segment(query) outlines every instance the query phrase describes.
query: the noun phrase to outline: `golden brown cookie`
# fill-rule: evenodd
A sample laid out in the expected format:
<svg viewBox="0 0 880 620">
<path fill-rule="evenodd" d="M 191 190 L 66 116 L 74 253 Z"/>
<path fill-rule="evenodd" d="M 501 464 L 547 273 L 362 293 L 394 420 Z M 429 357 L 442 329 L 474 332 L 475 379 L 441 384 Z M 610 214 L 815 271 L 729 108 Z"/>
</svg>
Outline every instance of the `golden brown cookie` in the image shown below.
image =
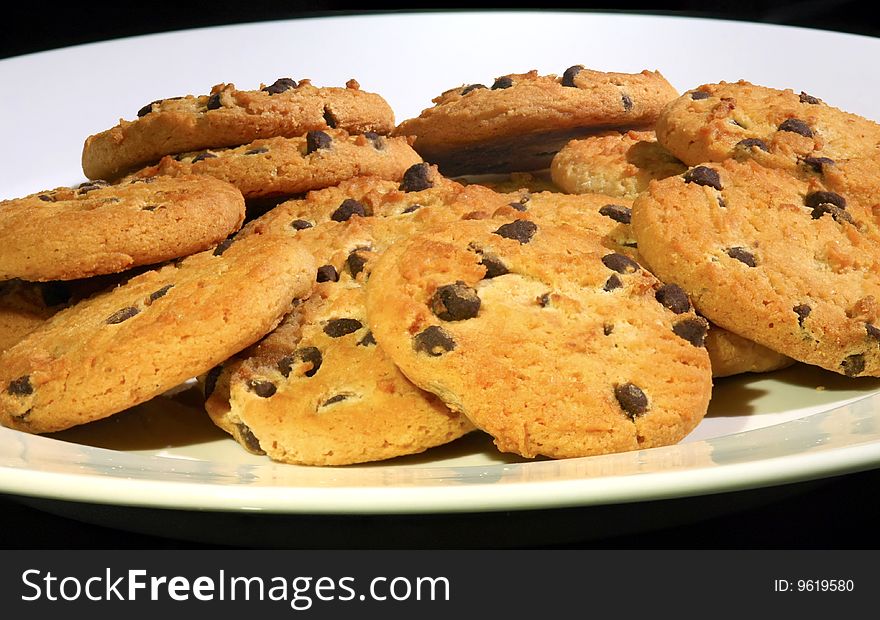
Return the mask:
<svg viewBox="0 0 880 620">
<path fill-rule="evenodd" d="M 0 279 L 18 278 L 37 281 L 67 280 L 122 271 L 138 265 L 153 264 L 198 252 L 215 245 L 241 226 L 244 216 L 244 201 L 239 191 L 228 183 L 207 177 L 158 178 L 116 186 L 89 182 L 75 189 L 59 188 L 0 203 Z"/>
<path fill-rule="evenodd" d="M 652 127 L 664 105 L 679 94 L 659 72 L 644 71 L 636 74 L 599 72 L 575 64 L 561 75 L 538 76 L 537 71 L 498 77 L 490 89 L 477 83 L 448 90 L 433 100 L 434 106 L 424 110 L 418 117 L 402 121 L 393 134 L 415 136 L 414 147 L 425 160 L 437 164 L 441 172 L 449 176 L 546 169 L 555 153 L 571 138 L 611 129 L 642 129 Z"/>
<path fill-rule="evenodd" d="M 497 218 L 459 223 L 396 243 L 376 262 L 367 285 L 367 317 L 376 341 L 415 384 L 439 395 L 452 409 L 464 413 L 476 426 L 491 434 L 500 450 L 527 456 L 574 457 L 665 445 L 681 440 L 704 416 L 711 392 L 710 362 L 703 343 L 708 324 L 692 312 L 676 313 L 654 298 L 662 284 L 631 259 L 604 247 L 599 236 L 573 227 Z"/>
<path fill-rule="evenodd" d="M 829 190 L 819 179 L 801 180 L 783 171 L 765 168 L 753 162 L 727 162 L 701 165 L 680 176 L 654 182 L 633 204 L 632 224 L 643 259 L 662 280 L 680 285 L 688 294 L 699 312 L 715 323 L 735 333 L 795 359 L 853 377 L 880 375 L 880 243 L 874 206 Z"/>
<path fill-rule="evenodd" d="M 206 95 L 168 98 L 151 102 L 138 111 L 137 119 L 132 121 L 122 119 L 115 127 L 88 137 L 85 142 L 82 154 L 82 169 L 88 178 L 113 180 L 132 170 L 158 161 L 166 155 L 248 144 L 258 139 L 274 137 L 298 137 L 312 130 L 340 129 L 353 133 L 375 132 L 381 134 L 388 134 L 394 128 L 394 115 L 388 103 L 379 95 L 363 91 L 355 80 L 350 80 L 344 88 L 330 87 L 316 87 L 308 80 L 295 81 L 288 78 L 281 78 L 272 84 L 253 91 L 238 90 L 233 84 L 218 84 Z"/>
<path fill-rule="evenodd" d="M 289 237 L 259 232 L 132 278 L 123 285 L 91 297 L 58 313 L 0 355 L 0 424 L 35 434 L 56 431 L 106 417 L 152 398 L 209 369 L 256 341 L 277 325 L 294 300 L 310 294 L 315 270 L 313 259 Z"/>
</svg>

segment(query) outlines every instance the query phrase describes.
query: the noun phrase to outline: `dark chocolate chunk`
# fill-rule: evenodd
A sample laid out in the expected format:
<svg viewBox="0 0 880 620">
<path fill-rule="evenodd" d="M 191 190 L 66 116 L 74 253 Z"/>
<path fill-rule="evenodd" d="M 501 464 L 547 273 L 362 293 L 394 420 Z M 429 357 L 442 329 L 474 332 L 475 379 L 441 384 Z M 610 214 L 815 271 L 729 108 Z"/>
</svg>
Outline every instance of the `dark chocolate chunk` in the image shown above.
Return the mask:
<svg viewBox="0 0 880 620">
<path fill-rule="evenodd" d="M 880 342 L 880 329 L 874 325 L 866 322 L 865 326 L 867 334 L 871 337 Z"/>
<path fill-rule="evenodd" d="M 362 272 L 369 258 L 362 253 L 370 250 L 366 249 L 356 249 L 350 252 L 346 260 L 346 264 L 350 273 L 353 278 L 356 278 L 358 274 Z"/>
<path fill-rule="evenodd" d="M 812 310 L 811 306 L 804 304 L 799 304 L 792 309 L 798 317 L 798 322 L 799 326 L 803 327 L 804 321 L 810 314 Z"/>
<path fill-rule="evenodd" d="M 138 110 L 137 115 L 138 118 L 145 116 L 152 112 L 152 108 L 154 104 L 161 103 L 162 101 L 160 98 L 159 100 L 155 100 L 149 103 Z"/>
<path fill-rule="evenodd" d="M 322 283 L 323 282 L 337 282 L 339 279 L 339 275 L 336 269 L 333 265 L 327 264 L 317 268 L 316 282 Z"/>
<path fill-rule="evenodd" d="M 357 346 L 375 346 L 377 343 L 373 334 L 372 331 L 368 331 L 361 340 L 357 342 Z"/>
<path fill-rule="evenodd" d="M 518 211 L 523 212 L 527 211 L 527 207 L 526 206 L 523 202 L 519 201 L 514 201 L 516 202 L 510 202 L 508 206 Z"/>
<path fill-rule="evenodd" d="M 712 187 L 720 191 L 722 188 L 720 177 L 717 171 L 706 166 L 698 166 L 686 172 L 683 176 L 685 183 L 695 183 L 699 185 Z"/>
<path fill-rule="evenodd" d="M 38 195 L 38 197 L 41 201 L 48 202 L 55 202 L 56 200 L 55 196 L 54 195 L 46 194 L 42 194 Z"/>
<path fill-rule="evenodd" d="M 306 133 L 306 154 L 311 154 L 318 150 L 330 148 L 332 144 L 332 137 L 328 134 L 319 130 L 313 130 Z"/>
<path fill-rule="evenodd" d="M 270 94 L 271 95 L 278 94 L 290 89 L 298 87 L 296 81 L 290 78 L 279 78 L 272 84 L 261 89 L 261 90 Z"/>
<path fill-rule="evenodd" d="M 311 364 L 310 369 L 304 372 L 304 376 L 311 377 L 318 371 L 322 364 L 323 358 L 320 350 L 315 347 L 305 347 L 296 351 L 291 355 L 285 356 L 279 360 L 277 365 L 280 372 L 285 378 L 289 377 L 293 365 L 296 361 L 300 361 Z"/>
<path fill-rule="evenodd" d="M 708 324 L 706 320 L 699 317 L 693 318 L 686 318 L 673 325 L 673 332 L 696 347 L 703 347 L 708 330 Z"/>
<path fill-rule="evenodd" d="M 820 104 L 821 100 L 806 93 L 802 91 L 799 96 L 799 100 L 801 103 L 812 104 Z"/>
<path fill-rule="evenodd" d="M 466 95 L 472 91 L 482 89 L 486 89 L 485 85 L 477 83 L 473 84 L 467 85 L 459 92 L 462 96 Z"/>
<path fill-rule="evenodd" d="M 502 237 L 515 240 L 521 244 L 525 244 L 529 242 L 537 231 L 538 227 L 534 222 L 527 220 L 515 220 L 500 227 L 493 233 Z"/>
<path fill-rule="evenodd" d="M 864 371 L 866 364 L 865 359 L 863 354 L 854 354 L 845 358 L 841 363 L 841 368 L 846 376 L 851 377 L 857 377 Z"/>
<path fill-rule="evenodd" d="M 817 207 L 823 204 L 828 204 L 836 206 L 841 209 L 845 209 L 847 204 L 844 197 L 834 192 L 828 191 L 816 191 L 807 194 L 804 200 L 804 204 L 808 207 L 813 208 Z"/>
<path fill-rule="evenodd" d="M 698 91 L 692 91 L 690 94 L 692 100 L 703 100 L 709 98 L 710 94 L 706 92 L 697 90 Z"/>
<path fill-rule="evenodd" d="M 412 204 L 404 209 L 402 212 L 404 214 L 408 214 L 412 213 L 416 211 L 422 207 L 422 205 L 418 204 Z"/>
<path fill-rule="evenodd" d="M 239 422 L 235 424 L 235 426 L 238 432 L 238 437 L 241 442 L 243 442 L 245 448 L 249 451 L 256 454 L 265 454 L 257 438 L 246 424 Z"/>
<path fill-rule="evenodd" d="M 604 285 L 603 288 L 604 291 L 609 292 L 615 289 L 620 288 L 623 284 L 619 277 L 616 274 L 612 274 L 608 279 Z"/>
<path fill-rule="evenodd" d="M 302 230 L 314 227 L 312 223 L 308 221 L 300 219 L 296 219 L 291 222 L 291 227 L 297 230 Z"/>
<path fill-rule="evenodd" d="M 631 224 L 631 209 L 622 205 L 612 204 L 603 205 L 599 210 L 600 214 L 620 223 L 627 224 Z"/>
<path fill-rule="evenodd" d="M 644 392 L 638 387 L 631 383 L 627 383 L 615 386 L 614 390 L 615 398 L 625 413 L 632 419 L 645 413 L 648 408 L 648 400 Z"/>
<path fill-rule="evenodd" d="M 549 292 L 541 295 L 537 298 L 537 303 L 543 308 L 550 306 L 551 296 Z"/>
<path fill-rule="evenodd" d="M 762 140 L 758 138 L 747 138 L 738 142 L 735 146 L 735 148 L 741 148 L 745 150 L 747 149 L 756 148 L 769 153 L 769 148 L 766 143 Z"/>
<path fill-rule="evenodd" d="M 95 180 L 87 182 L 81 184 L 77 187 L 78 193 L 81 195 L 99 189 L 105 188 L 109 186 L 108 182 L 104 180 Z"/>
<path fill-rule="evenodd" d="M 219 157 L 215 154 L 207 151 L 204 151 L 195 156 L 191 161 L 191 165 L 196 163 L 207 159 Z"/>
<path fill-rule="evenodd" d="M 831 158 L 825 157 L 805 156 L 801 161 L 806 166 L 807 166 L 816 172 L 823 173 L 826 166 L 831 166 L 835 165 L 835 161 Z"/>
<path fill-rule="evenodd" d="M 603 327 L 603 333 L 606 337 L 607 336 L 612 334 L 614 330 L 614 325 L 612 324 L 604 324 Z"/>
<path fill-rule="evenodd" d="M 149 299 L 151 303 L 165 296 L 170 289 L 173 288 L 174 284 L 169 284 L 164 286 L 150 294 Z"/>
<path fill-rule="evenodd" d="M 620 253 L 612 253 L 602 257 L 602 263 L 608 268 L 622 274 L 629 274 L 639 270 L 639 265 L 636 261 Z"/>
<path fill-rule="evenodd" d="M 495 256 L 484 254 L 481 260 L 480 264 L 486 268 L 486 272 L 483 279 L 489 279 L 509 273 L 509 270 L 503 262 Z"/>
<path fill-rule="evenodd" d="M 248 389 L 257 395 L 263 398 L 268 398 L 275 394 L 277 390 L 275 384 L 269 381 L 252 379 L 246 383 Z"/>
<path fill-rule="evenodd" d="M 455 283 L 442 286 L 437 289 L 431 298 L 429 305 L 433 313 L 439 318 L 445 321 L 458 321 L 477 317 L 481 302 L 476 290 L 470 287 L 462 281 L 456 281 Z"/>
<path fill-rule="evenodd" d="M 234 237 L 231 237 L 226 239 L 217 245 L 214 250 L 213 253 L 214 256 L 220 256 L 231 246 L 234 241 Z"/>
<path fill-rule="evenodd" d="M 209 96 L 206 105 L 207 110 L 215 110 L 221 108 L 220 93 L 216 93 Z"/>
<path fill-rule="evenodd" d="M 854 221 L 851 215 L 844 209 L 829 203 L 821 203 L 812 210 L 811 215 L 812 219 L 818 219 L 826 214 L 830 214 L 835 221 L 839 223 L 847 222 L 854 225 Z"/>
<path fill-rule="evenodd" d="M 323 118 L 328 127 L 332 129 L 337 127 L 338 121 L 332 111 L 328 106 L 324 106 L 323 111 Z"/>
<path fill-rule="evenodd" d="M 383 137 L 377 133 L 372 131 L 368 131 L 363 134 L 366 139 L 369 140 L 373 147 L 378 150 L 383 150 L 385 147 L 385 142 Z"/>
<path fill-rule="evenodd" d="M 347 394 L 336 394 L 325 401 L 321 406 L 325 407 L 345 400 L 350 396 Z"/>
<path fill-rule="evenodd" d="M 256 147 L 245 151 L 245 155 L 253 155 L 266 153 L 270 150 L 266 147 Z"/>
<path fill-rule="evenodd" d="M 119 324 L 137 315 L 140 311 L 137 307 L 131 306 L 133 307 L 127 307 L 119 310 L 110 315 L 104 322 L 108 324 Z"/>
<path fill-rule="evenodd" d="M 223 369 L 222 365 L 217 365 L 209 370 L 205 375 L 204 392 L 204 397 L 206 401 L 213 393 L 216 387 L 217 382 L 221 374 Z"/>
<path fill-rule="evenodd" d="M 344 200 L 336 210 L 331 215 L 331 219 L 338 222 L 343 222 L 348 220 L 355 215 L 363 217 L 367 216 L 367 210 L 364 204 L 354 199 L 349 199 Z"/>
<path fill-rule="evenodd" d="M 513 84 L 513 79 L 509 76 L 503 76 L 496 79 L 491 88 L 493 90 L 510 88 Z"/>
<path fill-rule="evenodd" d="M 629 113 L 633 108 L 633 102 L 631 98 L 626 94 L 622 94 L 621 98 L 624 111 Z"/>
<path fill-rule="evenodd" d="M 25 396 L 30 395 L 35 391 L 30 381 L 30 375 L 25 375 L 10 382 L 7 388 L 7 393 L 13 396 Z"/>
<path fill-rule="evenodd" d="M 786 131 L 796 133 L 805 137 L 813 137 L 813 131 L 806 122 L 795 118 L 789 118 L 779 125 L 778 130 L 781 131 Z"/>
<path fill-rule="evenodd" d="M 439 356 L 456 348 L 456 344 L 452 336 L 441 327 L 437 326 L 430 326 L 414 337 L 414 347 L 416 351 L 427 354 L 434 357 Z"/>
<path fill-rule="evenodd" d="M 655 291 L 655 299 L 665 307 L 677 314 L 681 314 L 689 311 L 691 307 L 689 299 L 685 291 L 679 286 L 675 284 L 665 284 Z"/>
<path fill-rule="evenodd" d="M 575 76 L 579 73 L 584 69 L 584 65 L 575 65 L 566 69 L 563 74 L 561 84 L 565 87 L 576 87 L 574 80 Z"/>
<path fill-rule="evenodd" d="M 357 331 L 363 327 L 363 325 L 359 320 L 350 318 L 341 318 L 339 319 L 333 319 L 327 322 L 323 329 L 324 333 L 331 337 L 336 338 L 351 334 Z"/>
<path fill-rule="evenodd" d="M 756 260 L 754 255 L 747 249 L 739 246 L 727 248 L 726 252 L 728 256 L 741 262 L 750 267 L 756 267 Z"/>
<path fill-rule="evenodd" d="M 413 165 L 405 171 L 400 188 L 403 192 L 421 191 L 433 187 L 433 182 L 430 177 L 430 165 L 424 162 Z"/>
</svg>

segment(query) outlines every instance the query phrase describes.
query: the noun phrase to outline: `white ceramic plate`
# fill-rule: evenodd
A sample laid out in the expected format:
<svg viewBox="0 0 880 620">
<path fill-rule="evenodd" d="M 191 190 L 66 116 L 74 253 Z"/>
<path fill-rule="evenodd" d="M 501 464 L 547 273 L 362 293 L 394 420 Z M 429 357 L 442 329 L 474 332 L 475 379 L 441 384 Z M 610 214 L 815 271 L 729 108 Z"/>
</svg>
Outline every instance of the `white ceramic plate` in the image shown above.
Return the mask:
<svg viewBox="0 0 880 620">
<path fill-rule="evenodd" d="M 0 152 L 0 199 L 84 181 L 79 164 L 83 138 L 129 118 L 148 101 L 176 95 L 207 92 L 214 83 L 231 82 L 246 89 L 286 76 L 336 86 L 354 76 L 366 90 L 383 94 L 401 120 L 418 114 L 440 91 L 465 83 L 490 83 L 498 75 L 531 70 L 557 74 L 575 63 L 613 72 L 658 69 L 682 91 L 705 82 L 744 79 L 770 86 L 805 91 L 846 110 L 880 120 L 880 93 L 869 60 L 880 57 L 880 40 L 811 30 L 696 19 L 578 13 L 436 13 L 308 19 L 189 31 L 101 43 L 0 61 L 0 133 L 8 146 Z M 43 438 L 0 428 L 0 493 L 133 507 L 302 514 L 357 514 L 471 512 L 597 505 L 689 496 L 820 478 L 880 465 L 880 380 L 852 380 L 800 364 L 783 372 L 718 380 L 708 418 L 680 445 L 593 458 L 528 462 L 497 453 L 485 436 L 476 434 L 424 454 L 384 463 L 344 468 L 310 468 L 279 464 L 247 454 L 206 420 L 192 390 L 159 399 L 99 423 Z"/>
</svg>

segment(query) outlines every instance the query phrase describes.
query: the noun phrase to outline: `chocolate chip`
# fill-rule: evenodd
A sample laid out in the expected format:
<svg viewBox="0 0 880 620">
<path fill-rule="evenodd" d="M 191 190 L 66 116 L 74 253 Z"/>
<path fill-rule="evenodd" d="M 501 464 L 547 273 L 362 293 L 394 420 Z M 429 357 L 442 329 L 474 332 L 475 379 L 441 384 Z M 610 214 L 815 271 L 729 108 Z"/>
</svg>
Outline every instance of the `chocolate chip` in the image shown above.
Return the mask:
<svg viewBox="0 0 880 620">
<path fill-rule="evenodd" d="M 843 209 L 835 205 L 827 203 L 823 203 L 814 208 L 811 213 L 812 219 L 818 219 L 826 214 L 830 214 L 834 220 L 839 223 L 847 222 L 854 225 L 854 221 L 851 215 Z"/>
<path fill-rule="evenodd" d="M 201 161 L 212 158 L 216 158 L 217 156 L 216 154 L 206 151 L 200 153 L 193 158 L 190 163 L 194 164 Z"/>
<path fill-rule="evenodd" d="M 173 288 L 174 284 L 169 284 L 164 286 L 150 294 L 149 299 L 151 303 L 165 296 L 170 289 Z"/>
<path fill-rule="evenodd" d="M 384 138 L 377 133 L 372 131 L 368 131 L 363 134 L 366 139 L 369 140 L 373 147 L 377 150 L 383 150 L 385 147 L 385 143 Z"/>
<path fill-rule="evenodd" d="M 268 398 L 275 394 L 278 388 L 271 381 L 251 379 L 246 384 L 247 388 L 258 396 L 264 398 Z"/>
<path fill-rule="evenodd" d="M 735 146 L 735 148 L 740 148 L 744 150 L 753 148 L 757 148 L 765 152 L 769 152 L 769 148 L 766 143 L 762 140 L 758 138 L 747 138 L 738 142 Z"/>
<path fill-rule="evenodd" d="M 709 98 L 710 94 L 706 92 L 702 91 L 692 91 L 690 94 L 692 100 L 703 100 Z"/>
<path fill-rule="evenodd" d="M 338 319 L 331 319 L 324 327 L 323 332 L 331 337 L 336 338 L 351 334 L 357 331 L 363 327 L 363 325 L 359 320 L 348 318 L 342 318 Z"/>
<path fill-rule="evenodd" d="M 612 274 L 608 279 L 604 285 L 603 288 L 604 291 L 609 292 L 622 286 L 622 282 L 616 274 Z"/>
<path fill-rule="evenodd" d="M 525 204 L 521 202 L 512 202 L 507 205 L 514 209 L 518 211 L 523 212 L 527 211 L 527 208 Z"/>
<path fill-rule="evenodd" d="M 687 318 L 673 325 L 673 332 L 677 335 L 696 347 L 703 347 L 708 330 L 708 323 L 703 319 L 699 317 Z"/>
<path fill-rule="evenodd" d="M 13 396 L 25 396 L 30 395 L 35 391 L 30 381 L 30 375 L 25 375 L 10 382 L 7 388 L 7 393 Z"/>
<path fill-rule="evenodd" d="M 473 84 L 467 85 L 460 90 L 460 95 L 463 96 L 475 90 L 486 89 L 485 85 L 477 83 Z"/>
<path fill-rule="evenodd" d="M 235 424 L 235 426 L 238 432 L 238 437 L 246 449 L 253 453 L 260 454 L 265 454 L 257 438 L 246 424 L 239 422 Z"/>
<path fill-rule="evenodd" d="M 367 210 L 364 204 L 354 199 L 348 199 L 344 200 L 336 210 L 331 215 L 332 221 L 343 222 L 348 220 L 353 216 L 357 215 L 363 217 L 367 216 Z"/>
<path fill-rule="evenodd" d="M 104 180 L 92 180 L 94 181 L 87 182 L 80 184 L 77 188 L 79 194 L 82 195 L 95 190 L 105 188 L 109 186 L 108 182 Z"/>
<path fill-rule="evenodd" d="M 579 73 L 584 69 L 584 65 L 575 65 L 566 69 L 563 74 L 561 84 L 565 87 L 576 87 L 574 80 L 575 76 Z"/>
<path fill-rule="evenodd" d="M 422 207 L 422 205 L 418 204 L 412 204 L 404 209 L 402 212 L 404 214 L 408 214 L 412 213 L 416 211 Z"/>
<path fill-rule="evenodd" d="M 481 302 L 476 290 L 470 287 L 462 281 L 456 281 L 455 283 L 442 286 L 437 289 L 431 298 L 429 305 L 433 313 L 439 318 L 445 321 L 458 321 L 477 317 Z"/>
<path fill-rule="evenodd" d="M 599 213 L 604 216 L 611 218 L 613 220 L 623 224 L 631 224 L 631 209 L 622 205 L 608 204 L 603 206 L 599 209 Z"/>
<path fill-rule="evenodd" d="M 513 85 L 513 79 L 509 76 L 504 76 L 496 79 L 491 88 L 492 90 L 503 89 L 507 89 Z"/>
<path fill-rule="evenodd" d="M 543 308 L 547 308 L 550 304 L 551 298 L 550 293 L 544 293 L 537 298 L 538 304 Z"/>
<path fill-rule="evenodd" d="M 339 275 L 336 269 L 333 265 L 328 264 L 318 267 L 317 272 L 316 281 L 320 283 L 323 282 L 337 282 L 339 279 Z"/>
<path fill-rule="evenodd" d="M 350 252 L 346 260 L 346 264 L 350 273 L 353 278 L 356 278 L 358 274 L 362 272 L 369 258 L 360 253 L 366 250 L 360 250 L 356 249 Z"/>
<path fill-rule="evenodd" d="M 865 326 L 867 334 L 876 340 L 880 342 L 880 328 L 878 328 L 872 324 L 866 322 Z"/>
<path fill-rule="evenodd" d="M 621 98 L 624 111 L 629 113 L 633 107 L 633 102 L 631 98 L 626 94 L 622 94 Z"/>
<path fill-rule="evenodd" d="M 311 154 L 318 150 L 330 148 L 332 144 L 332 137 L 328 134 L 319 130 L 313 130 L 306 133 L 306 154 Z"/>
<path fill-rule="evenodd" d="M 826 157 L 822 157 L 806 156 L 800 161 L 804 164 L 816 172 L 823 173 L 826 166 L 832 166 L 836 164 L 833 159 Z"/>
<path fill-rule="evenodd" d="M 261 89 L 261 90 L 270 94 L 271 95 L 278 94 L 297 87 L 297 83 L 293 80 L 289 78 L 279 78 L 272 84 Z"/>
<path fill-rule="evenodd" d="M 798 325 L 802 327 L 806 318 L 810 315 L 812 309 L 809 305 L 805 304 L 800 304 L 794 307 L 793 306 L 793 310 L 798 316 Z"/>
<path fill-rule="evenodd" d="M 145 211 L 151 212 L 156 210 L 160 206 L 158 205 L 146 205 L 142 207 L 142 210 Z"/>
<path fill-rule="evenodd" d="M 40 293 L 44 304 L 48 307 L 58 306 L 69 302 L 72 296 L 72 293 L 68 285 L 64 282 L 46 282 L 40 284 Z"/>
<path fill-rule="evenodd" d="M 751 252 L 744 248 L 739 246 L 727 248 L 726 253 L 728 256 L 741 262 L 749 267 L 756 267 L 756 261 L 755 257 Z"/>
<path fill-rule="evenodd" d="M 337 119 L 328 106 L 324 106 L 323 111 L 323 118 L 328 127 L 332 129 L 337 127 L 338 123 Z"/>
<path fill-rule="evenodd" d="M 722 184 L 718 172 L 711 168 L 704 166 L 698 166 L 686 172 L 683 176 L 685 183 L 695 183 L 699 185 L 712 187 L 717 190 L 722 190 Z"/>
<path fill-rule="evenodd" d="M 433 187 L 434 183 L 430 178 L 430 166 L 426 163 L 419 163 L 413 165 L 405 171 L 400 188 L 403 192 L 421 191 Z"/>
<path fill-rule="evenodd" d="M 266 147 L 256 147 L 258 148 L 253 148 L 248 150 L 243 154 L 247 155 L 253 155 L 266 153 L 270 150 Z"/>
<path fill-rule="evenodd" d="M 631 383 L 627 383 L 615 386 L 614 393 L 617 401 L 625 413 L 632 419 L 645 413 L 648 408 L 648 400 L 644 392 L 638 387 Z"/>
<path fill-rule="evenodd" d="M 37 196 L 41 201 L 48 202 L 55 202 L 56 198 L 52 195 L 48 194 L 41 194 Z"/>
<path fill-rule="evenodd" d="M 821 100 L 806 93 L 802 91 L 799 96 L 799 100 L 801 103 L 812 104 L 820 104 Z"/>
<path fill-rule="evenodd" d="M 338 394 L 331 397 L 324 402 L 321 406 L 324 407 L 346 400 L 349 396 L 348 394 Z"/>
<path fill-rule="evenodd" d="M 665 307 L 677 314 L 681 314 L 689 311 L 691 307 L 689 299 L 685 291 L 679 286 L 675 284 L 665 284 L 655 291 L 655 299 Z"/>
<path fill-rule="evenodd" d="M 220 243 L 216 246 L 213 252 L 213 256 L 220 256 L 231 246 L 234 241 L 234 237 L 231 237 L 226 239 Z"/>
<path fill-rule="evenodd" d="M 778 130 L 796 133 L 805 137 L 813 137 L 813 132 L 807 123 L 799 119 L 794 118 L 790 118 L 779 125 Z"/>
<path fill-rule="evenodd" d="M 307 229 L 313 227 L 312 223 L 308 221 L 300 219 L 296 219 L 291 222 L 291 227 L 297 230 L 302 230 Z"/>
<path fill-rule="evenodd" d="M 849 377 L 858 377 L 864 370 L 866 365 L 864 355 L 862 354 L 856 354 L 846 357 L 841 363 L 841 367 L 845 375 Z"/>
<path fill-rule="evenodd" d="M 145 116 L 152 112 L 152 108 L 154 104 L 161 103 L 162 101 L 160 98 L 159 100 L 155 100 L 149 103 L 138 110 L 137 115 L 138 118 Z"/>
<path fill-rule="evenodd" d="M 310 369 L 302 373 L 307 377 L 312 377 L 318 371 L 322 364 L 323 358 L 320 350 L 315 347 L 305 347 L 296 351 L 292 355 L 283 357 L 278 363 L 278 369 L 285 378 L 289 377 L 294 362 L 298 360 L 311 365 Z"/>
<path fill-rule="evenodd" d="M 534 222 L 527 220 L 516 220 L 512 222 L 501 226 L 493 233 L 502 237 L 515 240 L 521 244 L 525 244 L 529 242 L 537 231 L 537 226 Z"/>
<path fill-rule="evenodd" d="M 607 336 L 613 333 L 614 329 L 614 325 L 612 324 L 604 324 L 603 327 L 603 333 L 606 337 Z"/>
<path fill-rule="evenodd" d="M 214 94 L 210 95 L 208 99 L 206 104 L 207 110 L 215 110 L 221 108 L 221 102 L 219 92 Z"/>
<path fill-rule="evenodd" d="M 377 343 L 371 331 L 368 331 L 365 335 L 361 340 L 357 342 L 357 346 L 375 346 Z"/>
<path fill-rule="evenodd" d="M 442 327 L 436 326 L 430 326 L 414 337 L 414 347 L 417 352 L 425 353 L 431 356 L 437 357 L 456 348 L 456 344 L 453 338 Z"/>
<path fill-rule="evenodd" d="M 602 257 L 602 263 L 608 268 L 619 273 L 624 274 L 633 273 L 639 269 L 639 264 L 630 258 L 620 253 L 612 253 Z"/>
<path fill-rule="evenodd" d="M 104 322 L 108 324 L 119 324 L 137 315 L 141 311 L 136 307 L 132 306 L 118 310 L 109 316 Z"/>
<path fill-rule="evenodd" d="M 217 382 L 221 374 L 223 369 L 222 365 L 217 365 L 208 371 L 205 376 L 204 393 L 205 400 L 207 400 L 213 393 L 215 391 Z"/>
<path fill-rule="evenodd" d="M 807 207 L 814 208 L 824 204 L 830 204 L 845 210 L 847 203 L 844 197 L 834 192 L 828 191 L 816 191 L 810 193 L 805 196 L 804 203 Z"/>
<path fill-rule="evenodd" d="M 492 255 L 483 255 L 480 264 L 485 267 L 486 271 L 483 279 L 489 279 L 509 273 L 509 271 L 505 264 L 498 258 Z"/>
</svg>

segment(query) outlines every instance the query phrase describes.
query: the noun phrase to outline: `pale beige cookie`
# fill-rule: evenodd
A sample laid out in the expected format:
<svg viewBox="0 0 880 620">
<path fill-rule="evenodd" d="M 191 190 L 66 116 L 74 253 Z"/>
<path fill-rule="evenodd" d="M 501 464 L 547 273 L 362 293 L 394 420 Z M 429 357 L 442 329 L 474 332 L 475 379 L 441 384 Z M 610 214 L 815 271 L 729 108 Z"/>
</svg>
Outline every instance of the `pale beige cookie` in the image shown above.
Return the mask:
<svg viewBox="0 0 880 620">
<path fill-rule="evenodd" d="M 166 155 L 247 144 L 259 139 L 274 137 L 297 137 L 313 130 L 341 129 L 353 133 L 375 132 L 381 134 L 388 134 L 394 127 L 394 112 L 380 95 L 362 91 L 355 80 L 350 80 L 345 88 L 329 87 L 316 87 L 308 80 L 296 81 L 283 77 L 270 85 L 251 91 L 238 90 L 233 84 L 219 84 L 213 87 L 209 95 L 192 95 L 158 100 L 144 106 L 133 121 L 121 119 L 117 126 L 86 138 L 82 154 L 82 165 L 85 175 L 91 179 L 115 179 L 136 168 L 156 162 Z"/>
<path fill-rule="evenodd" d="M 395 244 L 376 262 L 367 285 L 367 315 L 374 337 L 403 372 L 416 384 L 439 395 L 453 410 L 461 411 L 478 427 L 491 434 L 500 450 L 525 456 L 576 457 L 672 444 L 686 436 L 705 415 L 711 391 L 711 370 L 703 342 L 708 324 L 691 312 L 676 314 L 654 298 L 662 284 L 628 257 L 603 247 L 600 236 L 574 228 L 495 218 L 454 224 Z"/>
<path fill-rule="evenodd" d="M 366 175 L 400 181 L 406 169 L 422 160 L 405 138 L 391 138 L 374 133 L 351 135 L 342 130 L 316 130 L 300 137 L 290 138 L 279 137 L 257 140 L 247 145 L 231 148 L 209 150 L 163 157 L 157 165 L 147 167 L 131 175 L 127 179 L 149 178 L 160 175 L 177 176 L 194 174 L 211 176 L 231 183 L 239 189 L 246 199 L 291 195 L 332 186 L 352 177 Z"/>
<path fill-rule="evenodd" d="M 0 202 L 0 279 L 18 278 L 37 281 L 67 280 L 122 271 L 140 265 L 153 264 L 198 252 L 215 245 L 241 226 L 244 216 L 244 201 L 239 191 L 230 184 L 207 177 L 190 176 L 178 178 L 158 178 L 115 186 L 98 183 L 86 183 L 75 189 L 59 188 L 20 198 Z"/>
<path fill-rule="evenodd" d="M 619 132 L 615 131 L 570 141 L 553 157 L 550 169 L 553 182 L 563 191 L 574 194 L 595 193 L 632 198 L 645 189 L 651 180 L 683 173 L 688 168 L 657 142 L 653 131 L 639 131 Z"/>
<path fill-rule="evenodd" d="M 524 74 L 512 74 L 497 78 L 490 89 L 477 83 L 448 90 L 433 100 L 434 106 L 422 111 L 419 117 L 403 121 L 395 130 L 395 135 L 415 135 L 414 147 L 426 161 L 438 164 L 440 171 L 449 176 L 502 172 L 540 170 L 548 167 L 554 154 L 572 138 L 611 129 L 643 129 L 652 127 L 664 105 L 679 94 L 659 72 L 644 71 L 636 74 L 601 72 L 575 65 L 566 70 L 562 76 L 552 75 L 539 76 L 534 70 Z"/>
<path fill-rule="evenodd" d="M 768 169 L 751 162 L 727 162 L 697 166 L 683 175 L 655 182 L 635 200 L 631 220 L 643 259 L 661 279 L 678 284 L 688 293 L 698 311 L 716 324 L 794 359 L 850 376 L 880 376 L 880 239 L 874 206 L 829 190 L 816 177 L 806 182 L 780 170 Z"/>
<path fill-rule="evenodd" d="M 731 158 L 741 160 L 751 159 L 767 167 L 782 168 L 799 174 L 811 174 L 828 163 L 843 158 L 880 156 L 880 124 L 833 107 L 809 94 L 771 88 L 740 81 L 732 83 L 705 84 L 682 95 L 664 109 L 656 125 L 657 139 L 663 146 L 689 166 Z"/>
<path fill-rule="evenodd" d="M 106 417 L 152 398 L 213 367 L 254 342 L 274 328 L 291 307 L 292 300 L 308 296 L 314 283 L 314 260 L 288 236 L 256 233 L 235 241 L 225 241 L 217 247 L 135 277 L 108 292 L 97 294 L 56 314 L 0 356 L 0 424 L 32 433 L 56 431 Z"/>
</svg>

